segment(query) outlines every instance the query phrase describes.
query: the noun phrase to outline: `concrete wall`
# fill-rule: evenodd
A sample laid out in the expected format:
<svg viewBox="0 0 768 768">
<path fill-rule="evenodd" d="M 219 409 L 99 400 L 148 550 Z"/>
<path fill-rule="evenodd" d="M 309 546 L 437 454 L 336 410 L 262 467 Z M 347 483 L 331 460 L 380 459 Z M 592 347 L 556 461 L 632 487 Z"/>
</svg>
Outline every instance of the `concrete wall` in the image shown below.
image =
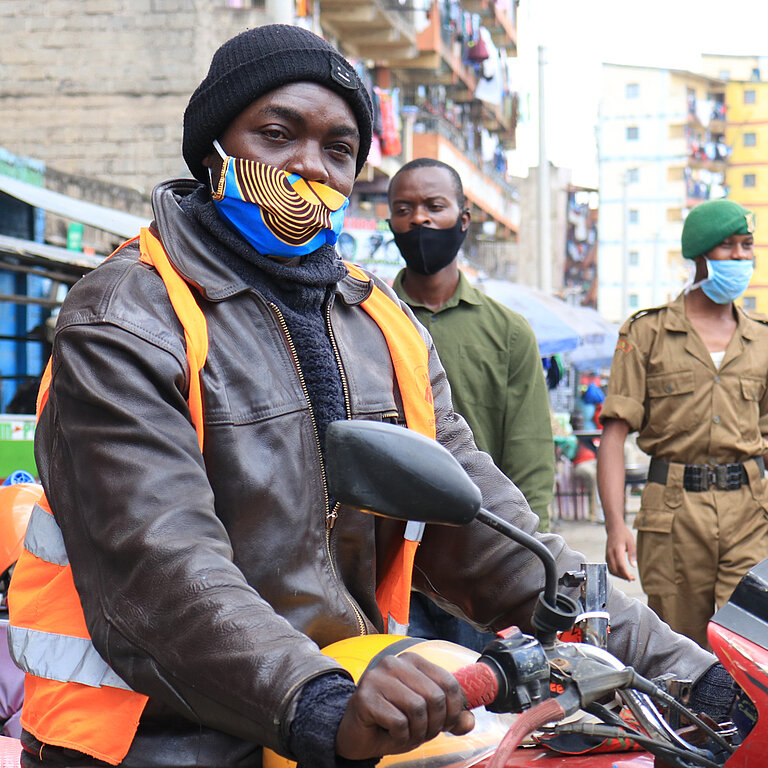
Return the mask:
<svg viewBox="0 0 768 768">
<path fill-rule="evenodd" d="M 292 2 L 267 3 L 266 10 L 230 8 L 221 0 L 47 0 L 33 3 L 26 0 L 1 0 L 0 5 L 0 28 L 5 42 L 0 57 L 0 114 L 2 118 L 2 146 L 18 155 L 40 158 L 51 168 L 149 192 L 159 180 L 189 174 L 180 153 L 182 116 L 189 97 L 207 70 L 213 51 L 225 40 L 245 28 L 271 21 L 277 11 L 272 6 L 292 9 Z"/>
<path fill-rule="evenodd" d="M 517 268 L 516 282 L 537 288 L 539 283 L 538 224 L 538 167 L 529 168 L 529 177 L 516 180 L 520 191 L 520 204 L 521 218 L 516 256 Z M 562 291 L 564 282 L 565 254 L 567 227 L 567 207 L 568 189 L 571 179 L 571 170 L 551 166 L 550 171 L 550 205 L 552 292 L 558 294 Z"/>
</svg>

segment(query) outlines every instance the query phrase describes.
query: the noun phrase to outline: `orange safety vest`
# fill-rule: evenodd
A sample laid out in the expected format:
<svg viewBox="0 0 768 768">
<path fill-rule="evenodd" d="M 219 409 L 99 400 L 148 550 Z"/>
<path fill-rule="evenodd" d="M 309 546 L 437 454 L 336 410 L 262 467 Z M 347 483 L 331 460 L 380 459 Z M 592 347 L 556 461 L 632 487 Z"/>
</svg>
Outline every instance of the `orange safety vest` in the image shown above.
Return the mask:
<svg viewBox="0 0 768 768">
<path fill-rule="evenodd" d="M 23 727 L 43 743 L 73 749 L 117 766 L 125 757 L 134 738 L 148 697 L 132 690 L 97 653 L 89 635 L 61 533 L 44 494 L 33 509 L 22 553 L 16 565 L 9 596 L 10 621 L 9 642 L 14 659 L 25 671 L 25 698 L 21 720 Z M 374 285 L 371 295 L 361 304 L 383 332 L 391 355 L 408 427 L 435 438 L 435 416 L 428 370 L 428 350 L 418 331 L 396 303 Z M 189 397 L 190 418 L 196 429 L 201 450 L 204 437 L 200 373 L 207 357 L 208 339 L 206 319 L 185 280 L 174 270 L 159 240 L 145 227 L 139 235 L 141 260 L 154 266 L 164 281 L 174 309 L 184 328 L 190 374 Z M 393 558 L 377 591 L 377 600 L 388 627 L 407 627 L 413 559 L 418 542 L 405 538 Z M 51 381 L 51 365 L 49 360 L 38 395 L 38 416 L 46 405 Z M 348 266 L 353 277 L 368 281 L 369 277 L 356 267 Z"/>
</svg>

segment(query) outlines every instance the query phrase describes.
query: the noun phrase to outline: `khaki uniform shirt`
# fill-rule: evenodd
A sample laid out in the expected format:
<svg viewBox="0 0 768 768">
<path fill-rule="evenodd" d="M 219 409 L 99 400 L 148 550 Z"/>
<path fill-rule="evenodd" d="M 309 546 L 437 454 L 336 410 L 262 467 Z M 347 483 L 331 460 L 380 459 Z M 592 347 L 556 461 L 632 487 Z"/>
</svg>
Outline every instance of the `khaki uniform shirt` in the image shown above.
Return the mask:
<svg viewBox="0 0 768 768">
<path fill-rule="evenodd" d="M 685 314 L 683 294 L 666 306 L 636 313 L 622 326 L 613 360 L 607 395 L 600 418 L 620 418 L 628 423 L 631 431 L 639 431 L 638 446 L 652 457 L 685 464 L 714 464 L 738 462 L 767 453 L 768 442 L 763 436 L 768 430 L 768 321 L 754 319 L 737 308 L 737 327 L 727 347 L 720 368 L 716 369 L 709 352 Z"/>
</svg>

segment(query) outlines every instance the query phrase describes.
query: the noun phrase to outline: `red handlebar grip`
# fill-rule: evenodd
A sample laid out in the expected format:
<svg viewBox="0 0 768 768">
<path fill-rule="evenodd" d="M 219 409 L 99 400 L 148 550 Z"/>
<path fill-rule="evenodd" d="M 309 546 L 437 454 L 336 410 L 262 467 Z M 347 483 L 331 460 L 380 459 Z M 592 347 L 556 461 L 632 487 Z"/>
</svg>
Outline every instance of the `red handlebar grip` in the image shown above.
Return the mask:
<svg viewBox="0 0 768 768">
<path fill-rule="evenodd" d="M 489 705 L 497 698 L 499 687 L 495 672 L 486 663 L 474 663 L 458 670 L 454 673 L 467 699 L 469 709 L 473 709 L 482 705 Z"/>
</svg>

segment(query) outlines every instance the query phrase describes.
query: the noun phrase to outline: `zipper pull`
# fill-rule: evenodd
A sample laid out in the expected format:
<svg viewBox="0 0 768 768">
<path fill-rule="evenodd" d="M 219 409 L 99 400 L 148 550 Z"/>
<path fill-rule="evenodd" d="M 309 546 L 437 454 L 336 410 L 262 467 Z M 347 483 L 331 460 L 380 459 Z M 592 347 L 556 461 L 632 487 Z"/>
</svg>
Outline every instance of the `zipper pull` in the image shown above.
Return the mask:
<svg viewBox="0 0 768 768">
<path fill-rule="evenodd" d="M 332 530 L 335 524 L 338 517 L 338 510 L 340 505 L 337 501 L 333 507 L 326 515 L 326 528 L 328 531 Z"/>
</svg>

